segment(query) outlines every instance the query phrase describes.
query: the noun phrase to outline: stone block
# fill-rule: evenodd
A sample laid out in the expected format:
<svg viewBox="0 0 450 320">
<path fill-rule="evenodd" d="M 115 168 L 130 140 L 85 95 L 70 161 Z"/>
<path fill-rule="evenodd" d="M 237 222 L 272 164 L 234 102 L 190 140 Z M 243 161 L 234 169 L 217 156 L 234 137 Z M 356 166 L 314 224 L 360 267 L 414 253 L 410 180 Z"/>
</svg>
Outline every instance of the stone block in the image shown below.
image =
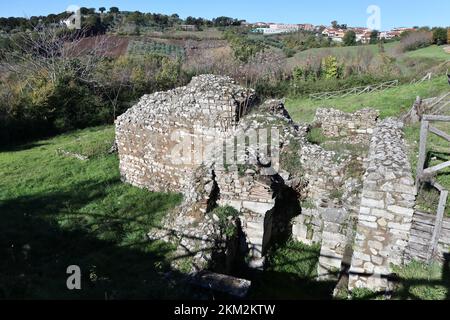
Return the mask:
<svg viewBox="0 0 450 320">
<path fill-rule="evenodd" d="M 384 208 L 385 206 L 385 202 L 382 200 L 378 200 L 367 198 L 363 198 L 361 202 L 361 205 L 366 207 L 373 208 Z"/>
<path fill-rule="evenodd" d="M 401 206 L 397 206 L 393 205 L 394 206 L 388 206 L 388 210 L 396 214 L 408 216 L 410 216 L 412 217 L 414 213 L 414 209 L 402 207 Z"/>
<path fill-rule="evenodd" d="M 356 251 L 355 253 L 354 251 L 353 258 L 367 262 L 371 262 L 371 258 L 370 255 L 360 252 Z"/>
</svg>

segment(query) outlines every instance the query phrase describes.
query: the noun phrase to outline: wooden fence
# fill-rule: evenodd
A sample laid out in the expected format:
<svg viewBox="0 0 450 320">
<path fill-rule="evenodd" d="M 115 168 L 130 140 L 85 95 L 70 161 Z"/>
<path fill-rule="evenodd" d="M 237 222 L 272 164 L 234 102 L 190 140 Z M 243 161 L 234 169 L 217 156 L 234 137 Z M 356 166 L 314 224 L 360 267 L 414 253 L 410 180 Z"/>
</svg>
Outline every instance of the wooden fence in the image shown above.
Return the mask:
<svg viewBox="0 0 450 320">
<path fill-rule="evenodd" d="M 423 78 L 416 80 L 417 79 L 412 80 L 410 84 L 418 84 L 422 83 L 426 81 L 431 81 L 431 80 L 433 76 L 433 74 L 432 73 L 428 73 L 428 74 L 423 77 Z"/>
<path fill-rule="evenodd" d="M 424 110 L 427 110 L 428 115 L 429 114 L 441 114 L 444 110 L 445 108 L 450 106 L 450 92 L 447 93 L 441 96 L 422 100 L 422 104 L 424 105 Z"/>
<path fill-rule="evenodd" d="M 422 212 L 416 211 L 413 218 L 412 226 L 408 245 L 407 254 L 410 260 L 430 261 L 430 255 L 432 260 L 443 260 L 443 253 L 447 253 L 450 246 L 450 218 L 444 217 L 441 223 L 440 237 L 438 237 L 437 244 L 437 249 L 432 249 L 433 237 L 435 233 L 437 221 L 437 216 Z M 434 252 L 431 255 L 430 252 Z"/>
<path fill-rule="evenodd" d="M 429 168 L 425 168 L 427 155 L 427 140 L 429 133 L 432 133 L 449 142 L 450 142 L 450 134 L 443 131 L 431 125 L 432 122 L 450 122 L 450 116 L 436 115 L 425 115 L 422 120 L 420 136 L 420 142 L 419 159 L 417 169 L 416 186 L 418 191 L 422 182 L 428 182 L 440 192 L 440 196 L 435 223 L 430 245 L 427 253 L 426 260 L 430 261 L 435 254 L 442 231 L 442 226 L 444 219 L 446 205 L 449 192 L 443 186 L 438 183 L 434 177 L 440 171 L 450 166 L 450 161 L 444 162 L 438 165 Z"/>
<path fill-rule="evenodd" d="M 309 95 L 310 99 L 315 100 L 325 100 L 335 98 L 341 98 L 352 95 L 361 95 L 361 94 L 384 90 L 396 87 L 399 85 L 399 80 L 395 80 L 373 85 L 364 86 L 360 87 L 356 87 L 348 89 L 330 92 L 316 93 Z"/>
</svg>

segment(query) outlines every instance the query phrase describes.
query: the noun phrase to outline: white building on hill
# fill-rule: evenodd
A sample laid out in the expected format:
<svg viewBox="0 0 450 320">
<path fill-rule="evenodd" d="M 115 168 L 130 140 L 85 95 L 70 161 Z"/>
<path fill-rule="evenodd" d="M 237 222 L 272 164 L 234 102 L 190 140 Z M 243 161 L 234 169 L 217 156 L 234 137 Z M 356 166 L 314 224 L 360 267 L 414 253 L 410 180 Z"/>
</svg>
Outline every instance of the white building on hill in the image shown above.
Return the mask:
<svg viewBox="0 0 450 320">
<path fill-rule="evenodd" d="M 254 30 L 254 32 L 257 32 L 262 33 L 265 35 L 270 35 L 287 33 L 296 32 L 300 30 L 302 30 L 301 29 L 300 25 L 296 24 L 271 24 L 267 27 L 261 27 Z"/>
</svg>

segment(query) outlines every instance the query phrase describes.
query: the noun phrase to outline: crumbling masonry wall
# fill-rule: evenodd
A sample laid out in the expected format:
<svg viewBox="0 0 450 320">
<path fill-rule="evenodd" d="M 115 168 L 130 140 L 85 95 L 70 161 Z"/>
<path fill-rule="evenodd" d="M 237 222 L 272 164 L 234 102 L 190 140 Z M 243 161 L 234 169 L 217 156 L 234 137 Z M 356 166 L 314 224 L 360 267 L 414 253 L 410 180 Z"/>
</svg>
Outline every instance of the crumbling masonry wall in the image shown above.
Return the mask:
<svg viewBox="0 0 450 320">
<path fill-rule="evenodd" d="M 403 124 L 395 119 L 386 119 L 379 123 L 374 132 L 371 143 L 367 171 L 364 177 L 364 184 L 359 217 L 350 274 L 349 288 L 367 288 L 375 291 L 390 289 L 390 285 L 387 278 L 391 273 L 390 265 L 402 265 L 404 258 L 405 250 L 408 243 L 414 210 L 416 192 L 402 130 Z"/>
<path fill-rule="evenodd" d="M 356 111 L 355 113 L 346 113 L 339 110 L 333 109 L 319 108 L 316 113 L 315 122 L 321 124 L 323 134 L 328 137 L 342 137 L 360 134 L 372 134 L 373 130 L 376 126 L 379 115 L 379 112 L 373 109 L 368 108 Z"/>
<path fill-rule="evenodd" d="M 362 168 L 363 162 L 363 156 L 357 157 L 326 150 L 321 146 L 309 143 L 305 138 L 298 153 L 301 164 L 304 178 L 309 183 L 305 191 L 309 199 L 311 208 L 302 210 L 302 214 L 294 219 L 293 238 L 306 244 L 321 244 L 321 249 L 318 270 L 318 279 L 337 278 L 339 272 L 350 265 L 352 244 L 354 239 L 354 229 L 359 211 L 362 185 L 362 177 L 353 177 L 348 173 L 353 170 L 357 161 Z M 319 126 L 325 133 L 339 139 L 338 143 L 358 144 L 363 154 L 368 150 L 368 146 L 373 128 L 375 128 L 378 115 L 378 111 L 368 111 L 351 114 L 331 109 L 318 109 L 314 126 Z M 336 198 L 336 192 L 342 192 L 340 199 Z"/>
<path fill-rule="evenodd" d="M 268 213 L 276 207 L 276 201 L 272 187 L 274 177 L 280 174 L 286 178 L 285 183 L 294 186 L 298 185 L 290 180 L 289 173 L 276 171 L 272 166 L 262 165 L 275 163 L 271 157 L 277 153 L 270 153 L 270 157 L 259 149 L 264 147 L 264 142 L 257 150 L 254 146 L 242 146 L 250 132 L 280 126 L 284 129 L 280 133 L 280 142 L 284 145 L 291 139 L 297 135 L 297 127 L 292 124 L 290 119 L 285 117 L 285 110 L 278 105 L 276 107 L 270 102 L 259 106 L 259 113 L 247 115 L 241 119 L 234 129 L 229 131 L 220 138 L 230 141 L 236 140 L 238 146 L 239 154 L 247 160 L 242 163 L 227 165 L 223 164 L 223 148 L 222 139 L 216 139 L 214 146 L 202 165 L 194 171 L 194 175 L 187 177 L 188 181 L 183 191 L 184 199 L 183 205 L 165 219 L 163 226 L 160 230 L 152 230 L 149 234 L 150 239 L 163 239 L 169 242 L 173 241 L 179 243 L 177 256 L 192 256 L 193 265 L 197 271 L 206 267 L 212 260 L 212 254 L 219 243 L 224 241 L 220 236 L 217 226 L 219 222 L 211 210 L 216 206 L 230 206 L 236 209 L 240 214 L 238 223 L 243 235 L 242 244 L 246 245 L 249 267 L 262 268 L 264 261 L 263 256 L 264 240 L 271 239 L 265 235 L 273 233 L 277 234 L 278 228 L 276 218 L 268 222 L 266 218 Z M 299 200 L 297 199 L 298 209 L 297 215 L 301 214 Z M 278 148 L 278 145 L 271 145 L 271 148 Z"/>
<path fill-rule="evenodd" d="M 199 141 L 204 145 L 218 137 L 223 135 L 234 128 L 244 114 L 251 108 L 254 96 L 254 91 L 236 85 L 232 78 L 209 75 L 203 75 L 195 78 L 186 86 L 165 92 L 161 92 L 143 96 L 139 102 L 116 120 L 116 140 L 118 147 L 120 163 L 120 170 L 123 181 L 142 188 L 146 188 L 152 191 L 168 191 L 181 192 L 186 184 L 186 180 L 202 162 L 204 154 L 208 150 L 198 150 L 192 151 L 190 141 Z M 189 141 L 179 153 L 174 153 L 182 141 Z"/>
</svg>

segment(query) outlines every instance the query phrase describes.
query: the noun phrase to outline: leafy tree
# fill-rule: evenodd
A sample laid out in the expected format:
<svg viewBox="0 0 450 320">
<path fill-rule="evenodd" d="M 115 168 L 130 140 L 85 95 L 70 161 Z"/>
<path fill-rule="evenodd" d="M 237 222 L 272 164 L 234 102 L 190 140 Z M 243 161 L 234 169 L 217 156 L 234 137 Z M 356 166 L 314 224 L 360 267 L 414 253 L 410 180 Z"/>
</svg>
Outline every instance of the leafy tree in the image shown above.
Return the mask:
<svg viewBox="0 0 450 320">
<path fill-rule="evenodd" d="M 370 35 L 370 44 L 375 44 L 377 43 L 379 38 L 379 34 L 380 34 L 378 30 L 373 30 Z"/>
<path fill-rule="evenodd" d="M 102 23 L 101 18 L 97 15 L 91 15 L 89 16 L 83 20 L 83 27 L 86 31 L 87 36 L 88 35 L 92 35 L 101 34 L 105 32 L 106 30 L 106 26 Z"/>
<path fill-rule="evenodd" d="M 219 27 L 233 26 L 237 26 L 241 25 L 241 21 L 228 17 L 221 16 L 223 17 L 218 17 L 214 19 L 213 18 L 213 22 L 214 26 Z"/>
<path fill-rule="evenodd" d="M 80 13 L 83 15 L 87 15 L 90 14 L 90 10 L 89 9 L 85 7 L 81 7 L 80 9 Z"/>
<path fill-rule="evenodd" d="M 324 59 L 323 64 L 324 72 L 326 80 L 327 79 L 335 79 L 339 78 L 340 68 L 338 64 L 337 58 L 333 56 L 329 56 Z"/>
<path fill-rule="evenodd" d="M 335 29 L 337 29 L 339 26 L 337 21 L 335 20 L 331 22 L 332 27 Z"/>
<path fill-rule="evenodd" d="M 343 41 L 346 46 L 355 46 L 356 44 L 356 33 L 354 31 L 350 30 L 351 31 L 346 32 L 344 36 Z"/>
<path fill-rule="evenodd" d="M 120 12 L 118 7 L 111 7 L 110 9 L 110 13 L 114 14 L 118 14 Z"/>
<path fill-rule="evenodd" d="M 100 7 L 99 10 L 102 14 L 106 11 L 106 8 L 104 7 Z"/>
<path fill-rule="evenodd" d="M 442 45 L 447 43 L 447 30 L 444 28 L 435 28 L 433 31 L 433 42 L 438 45 Z"/>
<path fill-rule="evenodd" d="M 225 37 L 228 41 L 233 51 L 235 59 L 241 62 L 246 63 L 259 52 L 263 50 L 265 46 L 261 42 L 253 41 L 248 39 L 244 36 L 238 34 L 232 31 L 225 32 Z"/>
</svg>

